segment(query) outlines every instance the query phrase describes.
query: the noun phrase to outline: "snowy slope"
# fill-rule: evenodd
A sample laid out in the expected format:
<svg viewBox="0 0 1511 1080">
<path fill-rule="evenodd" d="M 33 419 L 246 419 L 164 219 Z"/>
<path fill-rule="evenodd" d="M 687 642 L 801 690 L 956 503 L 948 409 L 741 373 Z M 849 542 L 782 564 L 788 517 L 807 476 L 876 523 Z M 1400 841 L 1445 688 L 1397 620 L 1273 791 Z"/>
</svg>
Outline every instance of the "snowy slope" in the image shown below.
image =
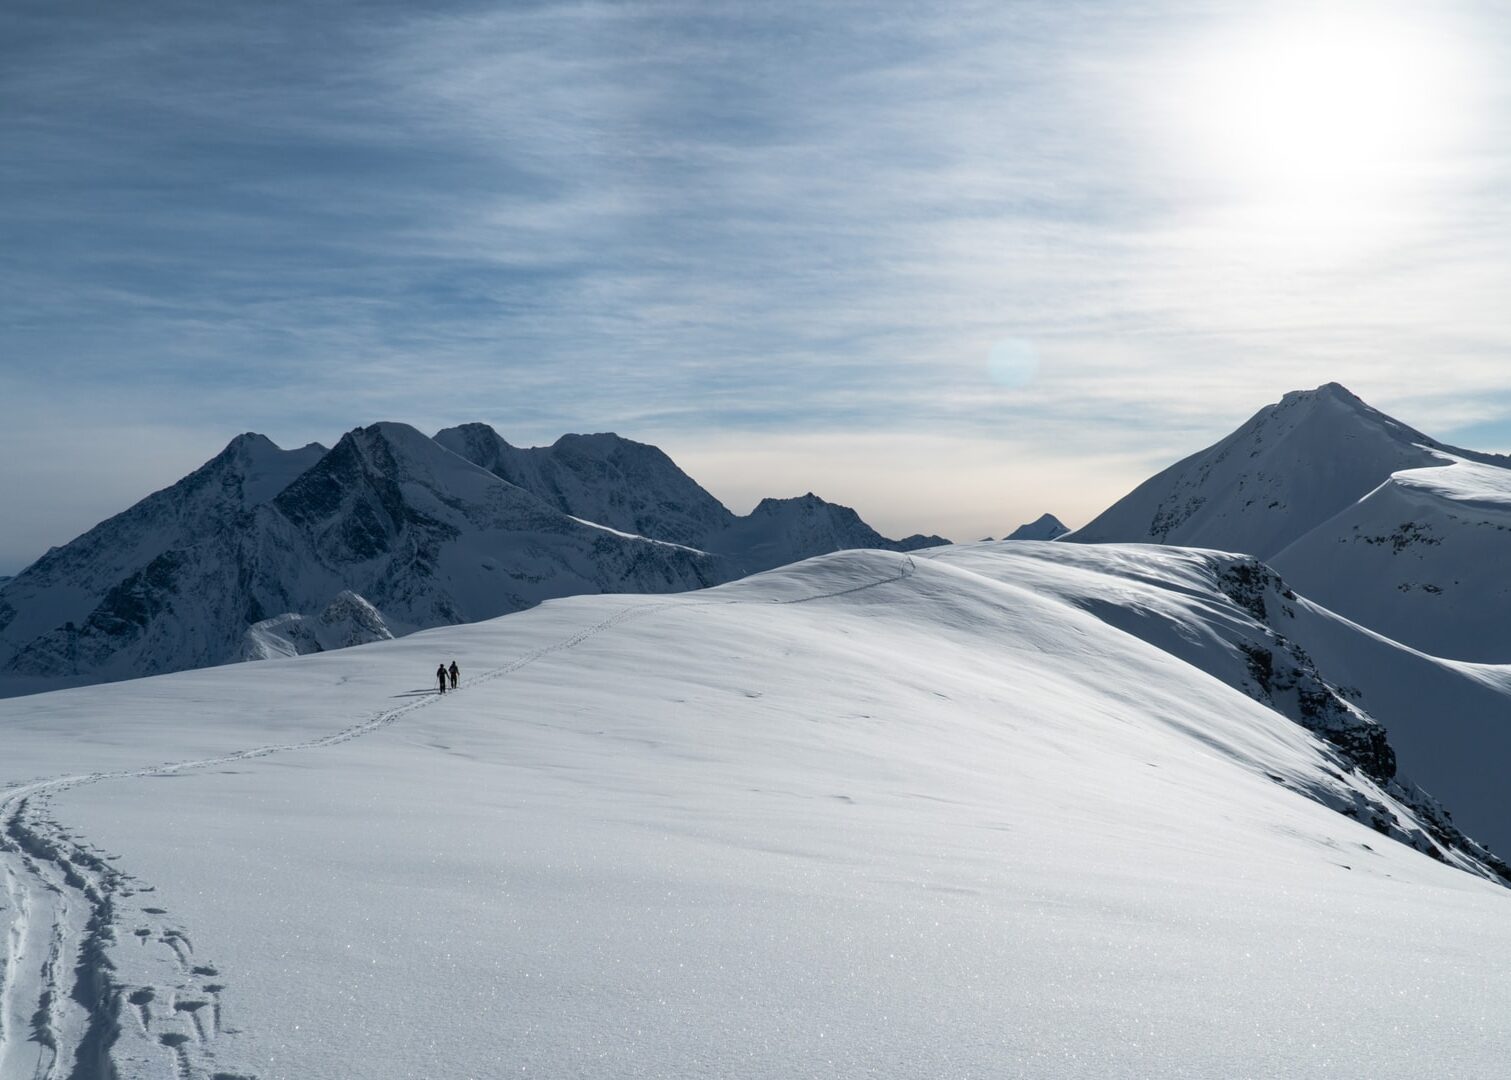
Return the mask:
<svg viewBox="0 0 1511 1080">
<path fill-rule="evenodd" d="M 1458 458 L 1446 459 L 1433 467 L 1397 472 L 1365 497 L 1283 549 L 1272 560 L 1274 566 L 1311 599 L 1393 639 L 1438 656 L 1481 662 L 1511 662 L 1511 470 Z"/>
<path fill-rule="evenodd" d="M 1021 525 L 1006 537 L 1007 540 L 1052 541 L 1071 531 L 1053 514 L 1045 513 L 1032 522 Z"/>
<path fill-rule="evenodd" d="M 1376 410 L 1334 382 L 1313 390 L 1286 394 L 1279 403 L 1265 407 L 1229 437 L 1157 474 L 1067 539 L 1079 542 L 1150 542 L 1244 552 L 1266 560 L 1362 498 L 1399 471 L 1443 464 L 1453 456 L 1505 468 L 1511 460 L 1448 447 Z"/>
<path fill-rule="evenodd" d="M 1291 720 L 1209 673 L 1082 609 L 1066 579 L 1079 571 L 1009 544 L 992 551 L 837 554 L 694 595 L 573 597 L 508 617 L 315 656 L 208 670 L 2 702 L 4 917 L 10 924 L 0 1076 L 108 1053 L 122 1077 L 238 1075 L 297 1078 L 455 1076 L 957 1077 L 1499 1076 L 1511 1031 L 1511 890 L 1429 858 L 1328 807 L 1392 797 Z M 1191 628 L 1193 654 L 1227 655 L 1234 600 L 1209 589 L 1204 558 L 1177 554 L 1163 567 L 1107 549 L 1102 579 L 1126 578 L 1129 619 L 1148 601 L 1198 604 L 1210 617 Z M 464 689 L 440 698 L 421 691 L 439 659 L 457 658 Z"/>
<path fill-rule="evenodd" d="M 1511 852 L 1511 793 L 1485 762 L 1511 759 L 1511 666 L 1466 665 L 1421 654 L 1363 628 L 1309 601 L 1254 558 L 1210 551 L 1143 545 L 1080 545 L 1017 543 L 969 545 L 941 550 L 937 557 L 999 579 L 1032 583 L 1036 592 L 1056 597 L 1158 647 L 1267 704 L 1337 747 L 1344 757 L 1412 809 L 1437 844 L 1466 846 L 1452 838 L 1459 828 L 1498 851 Z M 1440 799 L 1454 812 L 1445 820 Z"/>
</svg>

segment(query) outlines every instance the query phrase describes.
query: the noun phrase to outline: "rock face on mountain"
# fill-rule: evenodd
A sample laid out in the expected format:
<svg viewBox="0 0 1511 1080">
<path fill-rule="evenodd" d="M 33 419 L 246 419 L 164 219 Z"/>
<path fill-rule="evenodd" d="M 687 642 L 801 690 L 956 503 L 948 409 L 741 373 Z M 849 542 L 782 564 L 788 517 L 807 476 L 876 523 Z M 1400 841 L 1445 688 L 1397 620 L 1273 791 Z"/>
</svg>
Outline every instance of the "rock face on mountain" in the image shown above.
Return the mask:
<svg viewBox="0 0 1511 1080">
<path fill-rule="evenodd" d="M 1020 526 L 1004 538 L 1010 540 L 1052 541 L 1070 532 L 1062 522 L 1052 514 L 1046 513 L 1034 521 Z"/>
<path fill-rule="evenodd" d="M 242 435 L 203 467 L 46 556 L 0 587 L 0 694 L 329 649 L 437 626 L 494 617 L 561 596 L 603 592 L 667 592 L 698 588 L 813 555 L 854 546 L 906 550 L 942 541 L 938 537 L 890 541 L 871 530 L 852 510 L 817 499 L 767 500 L 749 517 L 738 519 L 655 448 L 611 435 L 566 436 L 549 448 L 518 450 L 483 424 L 449 429 L 433 440 L 404 424 L 384 423 L 350 431 L 329 451 L 317 445 L 285 452 L 261 435 Z"/>
<path fill-rule="evenodd" d="M 436 441 L 498 476 L 541 497 L 566 514 L 651 538 L 682 544 L 724 556 L 734 577 L 840 550 L 862 548 L 907 551 L 950 543 L 942 537 L 916 534 L 898 542 L 882 536 L 864 522 L 853 509 L 826 501 L 811 493 L 794 499 L 764 499 L 748 516 L 738 517 L 685 474 L 659 449 L 611 434 L 567 435 L 548 448 L 514 448 L 486 424 L 471 424 L 439 431 Z"/>
<path fill-rule="evenodd" d="M 1511 662 L 1510 581 L 1500 568 L 1511 564 L 1511 459 L 1447 446 L 1377 411 L 1335 383 L 1291 394 L 1261 411 L 1229 437 L 1159 473 L 1066 540 L 1076 542 L 1151 542 L 1248 553 L 1274 565 L 1298 590 L 1328 608 L 1392 638 L 1438 656 L 1486 662 Z"/>
</svg>

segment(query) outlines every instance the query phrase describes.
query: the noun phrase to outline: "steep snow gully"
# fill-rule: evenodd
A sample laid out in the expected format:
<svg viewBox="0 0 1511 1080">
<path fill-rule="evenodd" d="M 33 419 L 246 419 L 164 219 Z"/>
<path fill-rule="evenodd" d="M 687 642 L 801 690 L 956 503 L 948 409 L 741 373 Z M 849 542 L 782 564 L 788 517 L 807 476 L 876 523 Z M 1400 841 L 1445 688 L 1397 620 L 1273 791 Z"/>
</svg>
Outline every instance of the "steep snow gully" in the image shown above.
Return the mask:
<svg viewBox="0 0 1511 1080">
<path fill-rule="evenodd" d="M 152 887 L 111 864 L 111 856 L 86 842 L 49 814 L 49 797 L 68 789 L 104 781 L 160 777 L 283 753 L 328 747 L 370 734 L 444 698 L 428 695 L 373 715 L 331 734 L 305 741 L 259 746 L 224 755 L 118 771 L 106 771 L 31 780 L 0 792 L 0 903 L 6 922 L 3 972 L 0 976 L 0 1077 L 40 1080 L 111 1080 L 127 1062 L 154 1076 L 166 1069 L 185 1080 L 243 1080 L 251 1074 L 233 1069 L 235 1031 L 223 1014 L 220 996 L 225 987 L 217 966 L 196 954 L 191 936 L 161 907 L 143 907 L 147 923 L 127 925 L 117 917 L 117 899 L 153 891 Z M 630 620 L 667 608 L 751 603 L 740 599 L 694 600 L 662 599 L 628 607 L 590 627 L 466 680 L 469 688 L 504 677 L 552 654 L 575 647 Z M 847 595 L 904 580 L 915 572 L 913 558 L 903 555 L 896 573 L 837 590 L 758 603 L 792 605 Z M 141 958 L 118 964 L 106 951 L 133 936 L 140 942 Z"/>
</svg>

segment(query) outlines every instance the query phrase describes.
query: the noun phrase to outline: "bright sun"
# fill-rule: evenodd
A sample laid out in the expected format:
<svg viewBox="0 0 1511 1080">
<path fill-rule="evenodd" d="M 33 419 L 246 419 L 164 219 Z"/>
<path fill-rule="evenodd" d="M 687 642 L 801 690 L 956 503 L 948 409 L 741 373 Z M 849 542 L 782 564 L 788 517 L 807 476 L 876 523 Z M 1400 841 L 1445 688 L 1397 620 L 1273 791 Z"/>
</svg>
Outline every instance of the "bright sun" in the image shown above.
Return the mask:
<svg viewBox="0 0 1511 1080">
<path fill-rule="evenodd" d="M 1452 36 L 1443 27 L 1389 13 L 1388 3 L 1368 4 L 1320 4 L 1262 17 L 1207 40 L 1182 63 L 1175 114 L 1183 117 L 1185 152 L 1196 175 L 1235 201 L 1269 209 L 1271 215 L 1310 225 L 1329 217 L 1354 215 L 1404 199 L 1448 168 L 1468 116 L 1469 64 Z"/>
</svg>

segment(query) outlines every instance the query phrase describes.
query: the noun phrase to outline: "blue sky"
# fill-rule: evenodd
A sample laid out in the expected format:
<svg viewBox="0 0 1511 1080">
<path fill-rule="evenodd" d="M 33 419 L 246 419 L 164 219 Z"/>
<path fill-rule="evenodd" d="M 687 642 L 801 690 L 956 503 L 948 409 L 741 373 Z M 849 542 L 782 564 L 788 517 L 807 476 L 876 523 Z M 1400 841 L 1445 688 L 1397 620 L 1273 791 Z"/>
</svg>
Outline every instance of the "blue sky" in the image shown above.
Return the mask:
<svg viewBox="0 0 1511 1080">
<path fill-rule="evenodd" d="M 1499 4 L 1074 3 L 615 4 L 8 4 L 0 15 L 0 477 L 0 574 L 188 471 L 245 429 L 293 446 L 383 418 L 434 428 L 481 418 L 521 445 L 606 429 L 660 445 L 733 509 L 807 489 L 853 505 L 887 533 L 998 534 L 1047 510 L 1082 521 L 1158 467 L 1215 439 L 1284 391 L 1336 379 L 1415 426 L 1486 449 L 1511 449 L 1511 185 L 1511 18 Z"/>
</svg>

